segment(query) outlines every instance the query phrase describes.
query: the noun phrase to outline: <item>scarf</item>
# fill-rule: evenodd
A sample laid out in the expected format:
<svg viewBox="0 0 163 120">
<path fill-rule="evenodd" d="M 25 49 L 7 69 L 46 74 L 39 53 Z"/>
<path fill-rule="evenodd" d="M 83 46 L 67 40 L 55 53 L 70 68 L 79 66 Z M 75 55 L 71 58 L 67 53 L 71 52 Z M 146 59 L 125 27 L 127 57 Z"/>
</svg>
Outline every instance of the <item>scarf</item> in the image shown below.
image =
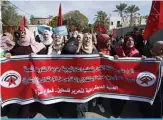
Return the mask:
<svg viewBox="0 0 163 120">
<path fill-rule="evenodd" d="M 50 31 L 46 30 L 45 31 L 44 29 L 43 34 L 46 32 L 48 32 L 49 36 L 49 39 L 47 40 L 46 41 L 43 37 L 43 35 L 40 35 L 41 40 L 43 44 L 47 46 L 52 44 L 53 40 L 52 37 L 51 39 L 52 33 Z"/>
<path fill-rule="evenodd" d="M 98 38 L 97 39 L 97 48 L 99 52 L 101 52 L 106 55 L 110 55 L 110 51 L 111 49 L 110 45 L 107 45 L 108 41 L 110 38 L 107 34 L 100 34 Z"/>
<path fill-rule="evenodd" d="M 37 53 L 44 48 L 45 48 L 44 44 L 43 43 L 39 43 L 35 41 L 34 34 L 27 29 L 25 27 L 25 31 L 26 33 L 25 38 L 22 39 L 21 37 L 20 40 L 18 42 L 19 45 L 22 46 L 29 46 L 30 45 L 34 53 Z"/>
<path fill-rule="evenodd" d="M 5 32 L 4 35 L 9 37 L 10 40 L 13 41 L 13 35 L 7 32 Z"/>
<path fill-rule="evenodd" d="M 0 42 L 1 47 L 0 45 L 1 49 L 2 49 L 6 51 L 11 51 L 9 50 L 13 49 L 14 45 L 15 47 L 15 42 L 14 42 L 10 39 L 11 37 L 10 38 L 7 36 L 2 36 Z"/>
<path fill-rule="evenodd" d="M 83 42 L 81 48 L 85 53 L 91 54 L 93 51 L 94 46 L 93 48 L 92 34 L 91 36 L 90 34 L 91 37 L 91 39 L 89 45 L 86 46 L 84 43 L 85 41 L 85 37 L 89 35 L 88 33 L 86 33 L 83 38 Z"/>
</svg>

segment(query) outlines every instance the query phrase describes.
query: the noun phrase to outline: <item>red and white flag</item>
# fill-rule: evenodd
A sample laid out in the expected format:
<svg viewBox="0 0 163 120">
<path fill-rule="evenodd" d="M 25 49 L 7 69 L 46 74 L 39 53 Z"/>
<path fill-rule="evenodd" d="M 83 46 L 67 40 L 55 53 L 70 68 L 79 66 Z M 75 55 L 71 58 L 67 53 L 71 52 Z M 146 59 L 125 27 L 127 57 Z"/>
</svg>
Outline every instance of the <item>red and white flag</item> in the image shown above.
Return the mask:
<svg viewBox="0 0 163 120">
<path fill-rule="evenodd" d="M 153 0 L 150 13 L 148 18 L 146 28 L 145 26 L 144 36 L 144 40 L 148 40 L 151 35 L 157 31 L 163 28 L 163 1 L 159 1 Z"/>
<path fill-rule="evenodd" d="M 58 20 L 58 26 L 62 26 L 62 10 L 61 3 L 59 7 Z"/>
</svg>

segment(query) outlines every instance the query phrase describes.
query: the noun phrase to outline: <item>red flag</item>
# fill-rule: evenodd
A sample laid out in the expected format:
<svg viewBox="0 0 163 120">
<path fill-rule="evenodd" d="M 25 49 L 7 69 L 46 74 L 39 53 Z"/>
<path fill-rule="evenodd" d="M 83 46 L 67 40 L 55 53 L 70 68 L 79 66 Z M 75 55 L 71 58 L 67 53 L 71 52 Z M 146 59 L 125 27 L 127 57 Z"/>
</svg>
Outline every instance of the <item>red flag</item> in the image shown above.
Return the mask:
<svg viewBox="0 0 163 120">
<path fill-rule="evenodd" d="M 20 25 L 19 28 L 19 30 L 25 30 L 26 19 L 24 15 L 23 17 Z"/>
<path fill-rule="evenodd" d="M 144 33 L 144 40 L 148 40 L 151 35 L 155 32 L 163 28 L 163 1 L 157 1 L 153 0 L 150 13 L 148 19 L 146 27 Z"/>
<path fill-rule="evenodd" d="M 101 33 L 101 27 L 99 22 L 97 25 L 97 29 L 98 33 Z"/>
<path fill-rule="evenodd" d="M 62 10 L 61 3 L 59 7 L 58 20 L 58 26 L 62 26 Z"/>
<path fill-rule="evenodd" d="M 115 37 L 116 37 L 116 29 L 114 27 L 112 31 L 112 36 Z"/>
</svg>

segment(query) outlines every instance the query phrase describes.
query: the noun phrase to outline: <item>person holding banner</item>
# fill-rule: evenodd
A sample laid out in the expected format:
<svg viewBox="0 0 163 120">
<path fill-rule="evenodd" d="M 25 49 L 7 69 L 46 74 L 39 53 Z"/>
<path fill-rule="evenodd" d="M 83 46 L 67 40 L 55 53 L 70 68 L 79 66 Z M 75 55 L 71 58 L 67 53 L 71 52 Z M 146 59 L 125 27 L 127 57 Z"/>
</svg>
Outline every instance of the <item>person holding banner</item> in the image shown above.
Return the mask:
<svg viewBox="0 0 163 120">
<path fill-rule="evenodd" d="M 53 34 L 52 37 L 53 41 L 52 45 L 48 48 L 48 55 L 52 54 L 53 55 L 61 54 L 63 46 L 63 35 L 57 34 Z"/>
<path fill-rule="evenodd" d="M 39 54 L 46 54 L 46 50 L 44 45 L 41 43 L 36 42 L 34 38 L 34 35 L 26 28 L 21 26 L 20 28 L 19 26 L 20 36 L 20 37 L 17 43 L 12 49 L 7 52 L 5 56 L 8 58 L 10 58 L 10 56 L 21 55 Z M 7 113 L 7 116 L 10 118 L 30 118 L 34 117 L 37 113 L 35 109 L 37 105 L 35 103 L 31 103 L 33 104 L 23 105 L 15 104 L 9 105 L 7 109 L 10 110 L 12 110 Z"/>
<path fill-rule="evenodd" d="M 79 51 L 79 54 L 98 54 L 98 52 L 94 45 L 93 44 L 92 35 L 89 33 L 85 33 L 83 37 L 83 40 L 81 48 Z"/>
<path fill-rule="evenodd" d="M 116 53 L 116 58 L 121 57 L 140 57 L 139 51 L 135 48 L 135 45 L 133 37 L 129 36 L 125 39 L 123 46 L 121 47 L 116 47 L 115 51 Z"/>
<path fill-rule="evenodd" d="M 100 53 L 100 55 L 105 55 L 114 56 L 115 54 L 115 53 L 111 45 L 111 41 L 109 36 L 106 34 L 100 34 L 97 39 L 97 49 Z M 105 111 L 105 109 L 103 105 L 103 98 L 97 98 L 99 99 L 94 99 L 93 102 L 93 106 L 96 106 L 96 103 L 98 107 L 101 112 L 104 113 Z M 110 104 L 110 102 L 108 99 L 108 104 Z"/>
<path fill-rule="evenodd" d="M 155 100 L 153 104 L 153 105 L 148 104 L 150 103 L 141 102 L 137 105 L 139 105 L 139 110 L 144 117 L 149 118 L 162 118 L 163 112 L 162 114 L 163 106 L 162 104 L 163 100 L 163 86 L 162 81 L 158 92 L 155 98 Z M 154 43 L 152 50 L 152 56 L 149 56 L 150 58 L 153 57 L 157 59 L 158 60 L 162 60 L 163 58 L 163 41 L 158 41 Z M 163 76 L 163 73 L 162 74 Z"/>
<path fill-rule="evenodd" d="M 115 54 L 115 52 L 111 45 L 111 41 L 109 35 L 105 34 L 103 34 L 99 35 L 99 37 L 97 39 L 97 44 L 98 42 L 97 46 L 97 50 L 102 54 L 105 55 L 114 56 Z"/>
<path fill-rule="evenodd" d="M 78 53 L 78 54 L 83 55 L 100 54 L 98 52 L 98 51 L 93 44 L 92 35 L 89 33 L 85 33 L 83 37 L 83 40 L 82 45 Z M 86 117 L 85 112 L 89 111 L 88 110 L 88 103 L 82 103 L 84 104 L 79 104 L 78 106 L 79 110 L 78 110 L 80 114 L 80 116 L 83 116 L 85 118 Z"/>
<path fill-rule="evenodd" d="M 9 55 L 10 53 L 10 57 L 12 55 L 22 55 L 37 54 L 46 54 L 46 50 L 45 46 L 41 43 L 36 42 L 34 38 L 34 36 L 28 29 L 24 28 L 24 30 L 20 30 L 20 37 L 17 44 L 15 45 L 13 49 L 9 51 L 10 52 L 6 54 Z"/>
</svg>

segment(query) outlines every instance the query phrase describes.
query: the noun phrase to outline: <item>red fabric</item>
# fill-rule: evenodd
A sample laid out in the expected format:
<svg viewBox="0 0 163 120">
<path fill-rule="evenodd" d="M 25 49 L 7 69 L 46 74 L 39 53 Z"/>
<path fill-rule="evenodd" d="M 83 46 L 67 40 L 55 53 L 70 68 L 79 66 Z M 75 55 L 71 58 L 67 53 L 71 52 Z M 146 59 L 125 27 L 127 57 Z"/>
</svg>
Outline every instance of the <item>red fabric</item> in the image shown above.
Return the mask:
<svg viewBox="0 0 163 120">
<path fill-rule="evenodd" d="M 128 38 L 127 36 L 124 42 L 123 48 L 124 52 L 127 57 L 139 57 L 139 52 L 135 47 L 134 45 L 132 48 L 127 48 L 126 43 L 127 45 L 127 40 L 128 42 L 130 37 L 134 38 L 132 36 L 128 36 Z"/>
<path fill-rule="evenodd" d="M 116 37 L 116 29 L 114 28 L 112 32 L 112 36 L 115 37 Z"/>
<path fill-rule="evenodd" d="M 128 48 L 124 49 L 124 52 L 127 57 L 140 57 L 139 52 L 135 47 L 131 48 Z"/>
<path fill-rule="evenodd" d="M 19 30 L 25 30 L 25 26 L 26 22 L 25 16 L 23 16 L 20 26 L 19 25 Z"/>
<path fill-rule="evenodd" d="M 123 46 L 121 45 L 117 45 L 114 50 L 115 50 L 117 56 L 118 55 L 120 57 L 125 57 L 125 52 L 124 54 Z"/>
<path fill-rule="evenodd" d="M 100 34 L 98 38 L 97 39 L 97 47 L 98 51 L 104 53 L 102 54 L 109 55 L 110 54 L 110 50 L 108 45 L 107 44 L 108 42 L 110 37 L 106 34 Z"/>
<path fill-rule="evenodd" d="M 129 36 L 125 38 L 124 41 L 123 45 L 121 46 L 117 46 L 115 49 L 116 54 L 120 57 L 126 57 L 124 56 L 129 57 L 140 57 L 139 52 L 135 47 L 135 46 L 131 48 L 127 48 L 126 44 L 129 39 L 129 37 L 130 37 L 134 38 L 131 36 Z"/>
<path fill-rule="evenodd" d="M 163 28 L 163 1 L 157 1 L 153 0 L 151 9 L 148 19 L 146 27 L 144 33 L 144 40 L 148 40 L 151 35 L 155 32 Z"/>
<path fill-rule="evenodd" d="M 103 27 L 101 31 L 103 33 L 101 34 L 106 34 L 107 32 L 107 31 L 106 27 Z"/>
<path fill-rule="evenodd" d="M 59 7 L 58 20 L 58 26 L 62 26 L 62 10 L 61 3 Z"/>
<path fill-rule="evenodd" d="M 101 27 L 99 22 L 97 25 L 97 29 L 98 33 L 101 33 Z"/>
</svg>

